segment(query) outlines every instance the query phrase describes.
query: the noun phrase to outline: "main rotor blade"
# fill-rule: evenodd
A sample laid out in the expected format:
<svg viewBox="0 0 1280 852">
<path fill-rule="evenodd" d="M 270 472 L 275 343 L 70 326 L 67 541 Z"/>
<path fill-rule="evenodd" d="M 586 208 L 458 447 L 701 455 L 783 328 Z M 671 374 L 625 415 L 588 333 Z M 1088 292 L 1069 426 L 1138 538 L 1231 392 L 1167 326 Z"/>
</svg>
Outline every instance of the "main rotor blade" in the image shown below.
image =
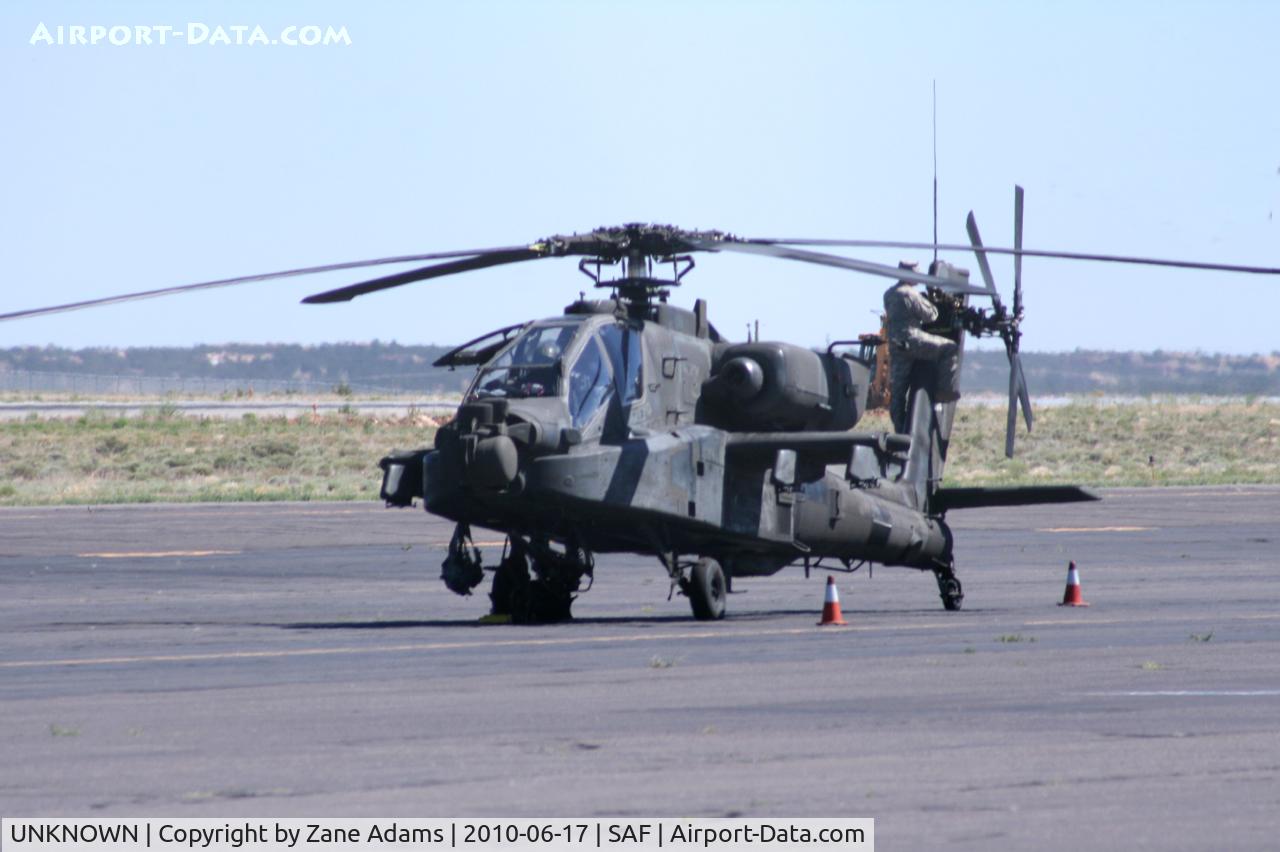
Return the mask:
<svg viewBox="0 0 1280 852">
<path fill-rule="evenodd" d="M 966 226 L 972 245 L 971 247 L 977 258 L 981 274 L 986 286 L 989 295 L 998 310 L 1001 306 L 1001 302 L 999 294 L 995 287 L 988 259 L 982 250 L 983 246 L 974 215 L 971 210 L 967 216 Z"/>
<path fill-rule="evenodd" d="M 688 237 L 684 240 L 690 247 L 707 251 L 728 251 L 782 258 L 862 272 L 868 274 L 923 284 L 948 292 L 986 295 L 985 290 L 951 280 L 923 274 L 909 270 L 840 256 L 751 241 L 725 240 L 710 240 Z"/>
<path fill-rule="evenodd" d="M 1031 257 L 1154 266 L 1265 275 L 1280 275 L 1280 267 L 1233 264 L 1068 251 L 1024 249 L 984 246 L 981 250 L 983 254 L 1020 255 L 1024 257 Z M 972 251 L 973 247 L 965 244 L 898 241 L 789 238 L 761 238 L 748 241 L 755 244 L 858 248 L 896 248 L 917 250 Z"/>
<path fill-rule="evenodd" d="M 306 304 L 317 304 L 349 301 L 357 296 L 392 288 L 419 281 L 494 266 L 540 258 L 546 255 L 527 247 L 522 247 L 486 253 L 478 256 L 420 268 L 343 287 L 308 296 L 301 301 Z"/>
<path fill-rule="evenodd" d="M 215 280 L 191 284 L 135 292 L 33 309 L 23 310 L 0 314 L 0 321 L 32 317 L 93 307 L 158 297 L 205 289 L 210 289 L 283 278 L 383 265 L 515 251 L 521 247 L 444 252 L 390 257 L 367 260 L 345 262 Z"/>
</svg>

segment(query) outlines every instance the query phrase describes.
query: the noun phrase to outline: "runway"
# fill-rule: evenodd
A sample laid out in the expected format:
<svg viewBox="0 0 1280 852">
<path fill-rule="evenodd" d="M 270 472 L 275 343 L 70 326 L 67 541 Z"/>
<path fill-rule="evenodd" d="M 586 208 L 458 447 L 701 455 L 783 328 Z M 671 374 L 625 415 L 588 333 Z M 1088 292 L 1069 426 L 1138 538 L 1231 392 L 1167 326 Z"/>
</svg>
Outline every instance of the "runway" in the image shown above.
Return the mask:
<svg viewBox="0 0 1280 852">
<path fill-rule="evenodd" d="M 967 593 L 963 612 L 942 612 L 932 577 L 897 568 L 837 576 L 848 628 L 817 628 L 825 574 L 791 568 L 772 578 L 737 582 L 724 623 L 696 623 L 654 559 L 599 557 L 594 587 L 575 604 L 573 623 L 538 627 L 480 624 L 488 584 L 470 598 L 455 597 L 437 578 L 450 528 L 420 512 L 364 504 L 250 504 L 0 509 L 0 811 L 6 816 L 874 816 L 882 848 L 1274 849 L 1280 781 L 1280 487 L 1106 490 L 1103 503 L 953 513 L 958 571 Z M 1079 565 L 1087 609 L 1059 608 L 1068 559 Z"/>
</svg>

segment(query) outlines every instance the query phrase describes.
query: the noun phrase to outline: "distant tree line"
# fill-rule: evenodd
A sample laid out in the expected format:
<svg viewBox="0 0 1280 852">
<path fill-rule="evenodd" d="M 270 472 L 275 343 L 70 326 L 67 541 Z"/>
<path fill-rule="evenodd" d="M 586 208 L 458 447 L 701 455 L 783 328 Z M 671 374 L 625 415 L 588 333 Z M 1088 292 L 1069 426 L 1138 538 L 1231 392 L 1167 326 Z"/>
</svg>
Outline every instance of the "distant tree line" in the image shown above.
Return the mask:
<svg viewBox="0 0 1280 852">
<path fill-rule="evenodd" d="M 134 376 L 311 382 L 419 390 L 458 391 L 471 375 L 471 370 L 451 371 L 430 366 L 449 347 L 376 342 L 305 345 L 290 344 L 232 344 L 186 347 L 104 348 L 18 347 L 0 350 L 0 371 L 49 372 L 104 376 Z M 1111 352 L 1078 350 L 1061 353 L 1023 352 L 1023 363 L 1033 395 L 1099 393 L 1123 395 L 1184 394 L 1280 396 L 1280 354 L 1237 356 L 1198 353 L 1152 352 Z M 966 351 L 963 391 L 1007 393 L 1008 365 L 1004 351 Z"/>
<path fill-rule="evenodd" d="M 293 344 L 232 344 L 177 347 L 105 348 L 17 347 L 0 351 L 0 371 L 16 371 L 181 378 L 202 378 L 245 381 L 264 380 L 412 388 L 422 390 L 457 390 L 470 375 L 430 366 L 449 346 L 411 346 L 375 341 L 371 343 L 345 343 L 308 346 Z"/>
<path fill-rule="evenodd" d="M 1100 393 L 1118 395 L 1183 394 L 1280 396 L 1280 354 L 1235 356 L 1213 354 L 1168 352 L 1116 352 L 1077 350 L 1072 352 L 1054 353 L 1022 352 L 1022 361 L 1029 388 L 1036 395 Z M 962 387 L 965 392 L 1007 393 L 1009 368 L 1006 353 L 998 351 L 966 351 Z"/>
</svg>

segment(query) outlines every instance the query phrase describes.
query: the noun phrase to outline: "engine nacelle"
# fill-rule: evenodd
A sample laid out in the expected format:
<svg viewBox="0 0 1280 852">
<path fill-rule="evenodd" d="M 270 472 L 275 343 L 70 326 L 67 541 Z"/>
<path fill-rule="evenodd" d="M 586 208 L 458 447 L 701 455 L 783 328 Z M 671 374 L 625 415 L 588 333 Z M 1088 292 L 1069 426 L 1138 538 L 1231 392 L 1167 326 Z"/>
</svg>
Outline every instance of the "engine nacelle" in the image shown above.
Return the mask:
<svg viewBox="0 0 1280 852">
<path fill-rule="evenodd" d="M 864 407 L 869 383 L 869 366 L 857 360 L 777 342 L 755 342 L 725 346 L 716 353 L 711 376 L 704 385 L 702 421 L 736 430 L 785 431 L 813 429 L 849 429 L 856 423 Z"/>
<path fill-rule="evenodd" d="M 764 372 L 758 361 L 746 356 L 740 355 L 725 362 L 718 372 L 716 380 L 719 387 L 738 404 L 749 404 L 760 395 L 763 390 L 765 381 Z"/>
</svg>

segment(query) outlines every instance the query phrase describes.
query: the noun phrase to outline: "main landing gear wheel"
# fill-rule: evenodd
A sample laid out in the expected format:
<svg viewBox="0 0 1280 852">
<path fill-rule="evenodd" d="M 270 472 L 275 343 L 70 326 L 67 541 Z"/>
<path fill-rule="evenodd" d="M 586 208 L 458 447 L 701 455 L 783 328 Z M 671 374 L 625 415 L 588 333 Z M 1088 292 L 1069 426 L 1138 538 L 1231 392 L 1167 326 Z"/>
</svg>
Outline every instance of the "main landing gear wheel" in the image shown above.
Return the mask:
<svg viewBox="0 0 1280 852">
<path fill-rule="evenodd" d="M 527 559 L 522 551 L 513 549 L 499 565 L 494 574 L 490 594 L 492 604 L 490 613 L 495 616 L 513 616 L 517 608 L 524 609 L 529 596 L 529 588 L 530 582 Z"/>
<path fill-rule="evenodd" d="M 530 577 L 523 565 L 513 565 L 508 568 L 505 561 L 495 574 L 491 598 L 493 602 L 492 613 L 496 615 L 509 615 L 514 624 L 549 624 L 572 620 L 571 606 L 576 596 L 562 581 L 553 577 Z"/>
<path fill-rule="evenodd" d="M 572 620 L 571 606 L 576 596 L 557 578 L 536 578 L 528 585 L 528 597 L 523 618 L 513 612 L 513 619 L 516 623 L 537 624 L 549 624 Z"/>
<path fill-rule="evenodd" d="M 935 569 L 935 573 L 941 598 L 946 611 L 959 611 L 962 607 L 964 596 L 961 583 L 956 576 L 953 567 L 949 566 L 943 569 Z"/>
<path fill-rule="evenodd" d="M 699 620 L 718 620 L 724 618 L 728 585 L 722 568 L 716 560 L 709 557 L 702 557 L 692 569 L 684 590 L 690 601 L 694 617 Z"/>
<path fill-rule="evenodd" d="M 591 573 L 593 566 L 588 554 L 576 549 L 560 554 L 547 547 L 545 543 L 537 543 L 531 548 L 528 544 L 513 541 L 510 551 L 495 571 L 490 596 L 492 603 L 491 615 L 508 616 L 515 624 L 547 624 L 572 620 L 571 608 L 583 576 Z"/>
</svg>

